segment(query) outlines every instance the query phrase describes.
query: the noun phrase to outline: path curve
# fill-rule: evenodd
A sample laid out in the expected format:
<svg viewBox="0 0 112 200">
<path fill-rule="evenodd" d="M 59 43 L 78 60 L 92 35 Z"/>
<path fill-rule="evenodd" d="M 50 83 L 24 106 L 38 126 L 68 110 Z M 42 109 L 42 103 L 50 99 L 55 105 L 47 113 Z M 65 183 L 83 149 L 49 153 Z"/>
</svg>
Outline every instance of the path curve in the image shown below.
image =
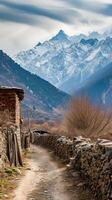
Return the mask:
<svg viewBox="0 0 112 200">
<path fill-rule="evenodd" d="M 25 174 L 19 182 L 18 186 L 14 192 L 14 195 L 13 200 L 86 200 L 94 200 L 91 195 L 91 194 L 87 189 L 85 192 L 84 187 L 83 181 L 80 178 L 77 172 L 74 172 L 74 177 L 71 176 L 67 171 L 65 165 L 62 164 L 54 158 L 54 159 L 50 152 L 40 147 L 34 146 L 32 146 L 32 152 L 29 158 L 29 166 Z"/>
</svg>

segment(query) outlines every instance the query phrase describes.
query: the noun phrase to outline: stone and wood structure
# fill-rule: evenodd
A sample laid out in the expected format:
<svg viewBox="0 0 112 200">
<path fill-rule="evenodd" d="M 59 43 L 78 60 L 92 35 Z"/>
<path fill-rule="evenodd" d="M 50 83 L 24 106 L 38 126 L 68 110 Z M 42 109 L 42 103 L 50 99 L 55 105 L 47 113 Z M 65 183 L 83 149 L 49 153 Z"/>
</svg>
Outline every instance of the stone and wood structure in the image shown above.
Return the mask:
<svg viewBox="0 0 112 200">
<path fill-rule="evenodd" d="M 19 128 L 20 124 L 20 101 L 22 101 L 24 97 L 24 91 L 21 89 L 17 88 L 1 87 L 0 88 L 0 112 L 7 112 L 9 123 L 11 122 L 12 123 L 18 126 Z"/>
<path fill-rule="evenodd" d="M 18 88 L 0 87 L 0 118 L 2 122 L 2 117 L 4 117 L 4 113 L 5 113 L 5 117 L 3 121 L 0 126 L 0 168 L 4 165 L 5 165 L 6 160 L 8 160 L 11 166 L 12 165 L 18 166 L 19 164 L 22 165 L 21 148 L 21 133 L 20 129 L 21 121 L 21 113 L 20 102 L 23 100 L 24 96 L 24 92 L 23 90 Z"/>
</svg>

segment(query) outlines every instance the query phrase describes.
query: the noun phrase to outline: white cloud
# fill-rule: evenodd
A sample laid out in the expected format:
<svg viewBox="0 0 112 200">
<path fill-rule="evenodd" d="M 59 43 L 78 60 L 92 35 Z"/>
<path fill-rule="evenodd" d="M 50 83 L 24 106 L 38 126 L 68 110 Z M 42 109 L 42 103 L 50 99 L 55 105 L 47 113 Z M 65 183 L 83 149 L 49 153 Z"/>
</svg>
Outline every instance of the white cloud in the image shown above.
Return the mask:
<svg viewBox="0 0 112 200">
<path fill-rule="evenodd" d="M 7 6 L 0 5 L 1 16 L 0 23 L 0 44 L 2 49 L 11 55 L 13 55 L 19 51 L 24 50 L 30 48 L 39 42 L 48 39 L 54 35 L 60 30 L 58 29 L 63 29 L 67 33 L 71 35 L 77 34 L 82 32 L 86 33 L 92 31 L 100 31 L 106 27 L 112 25 L 112 20 L 110 7 L 108 5 L 112 0 L 75 0 L 77 1 L 69 0 L 71 1 L 65 0 L 43 0 L 39 1 L 35 0 L 27 0 L 29 1 L 24 1 L 24 4 L 29 7 L 19 7 L 8 8 Z M 23 4 L 23 0 L 8 0 L 8 2 L 14 3 L 14 6 Z M 35 14 L 33 13 L 35 6 L 40 9 L 39 11 L 41 15 L 38 15 L 37 9 Z M 86 9 L 83 5 L 88 2 L 90 9 Z M 33 12 L 31 9 L 29 13 L 30 6 L 34 9 Z M 1 2 L 7 2 L 7 0 L 1 0 Z M 44 10 L 45 12 L 47 8 L 47 12 L 44 16 Z M 4 14 L 7 10 L 8 15 Z M 13 15 L 9 15 L 11 11 Z M 95 7 L 98 7 L 96 12 Z M 20 13 L 21 8 L 23 9 Z M 83 3 L 81 6 L 81 1 Z M 24 8 L 26 13 L 24 13 Z M 7 15 L 9 18 L 7 20 Z M 22 18 L 24 20 L 22 23 Z M 76 6 L 75 1 L 77 4 Z M 109 10 L 109 15 L 108 13 Z M 17 21 L 16 19 L 17 16 Z"/>
</svg>

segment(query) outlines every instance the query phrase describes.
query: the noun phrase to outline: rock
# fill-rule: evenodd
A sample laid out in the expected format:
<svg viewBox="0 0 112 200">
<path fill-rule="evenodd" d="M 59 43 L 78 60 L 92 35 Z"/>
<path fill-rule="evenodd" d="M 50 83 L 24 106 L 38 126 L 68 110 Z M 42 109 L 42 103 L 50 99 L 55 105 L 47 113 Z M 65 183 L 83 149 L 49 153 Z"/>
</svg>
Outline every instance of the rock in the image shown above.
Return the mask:
<svg viewBox="0 0 112 200">
<path fill-rule="evenodd" d="M 20 169 L 16 168 L 15 167 L 15 171 L 17 175 L 21 175 L 21 173 Z"/>
<path fill-rule="evenodd" d="M 67 164 L 67 168 L 72 169 L 72 174 L 75 178 L 79 179 L 79 174 L 75 171 L 77 170 L 80 172 L 83 177 L 85 177 L 86 183 L 89 185 L 95 196 L 102 200 L 112 199 L 112 142 L 108 140 L 104 140 L 100 139 L 95 142 L 90 142 L 92 141 L 88 138 L 76 137 L 72 140 L 71 140 L 65 136 L 49 135 L 46 135 L 42 136 L 36 136 L 36 144 L 42 145 L 43 146 L 53 151 L 57 157 L 58 156 L 61 159 Z M 78 187 L 82 187 L 85 183 L 81 182 L 81 183 L 77 184 Z"/>
<path fill-rule="evenodd" d="M 74 178 L 79 178 L 79 174 L 77 172 L 73 172 L 71 173 Z"/>
<path fill-rule="evenodd" d="M 82 182 L 78 184 L 77 183 L 77 187 L 81 187 L 85 185 L 86 184 Z"/>
<path fill-rule="evenodd" d="M 6 198 L 10 197 L 6 194 L 4 194 L 4 197 Z"/>
<path fill-rule="evenodd" d="M 27 167 L 26 170 L 31 170 L 31 168 L 29 167 Z"/>
</svg>

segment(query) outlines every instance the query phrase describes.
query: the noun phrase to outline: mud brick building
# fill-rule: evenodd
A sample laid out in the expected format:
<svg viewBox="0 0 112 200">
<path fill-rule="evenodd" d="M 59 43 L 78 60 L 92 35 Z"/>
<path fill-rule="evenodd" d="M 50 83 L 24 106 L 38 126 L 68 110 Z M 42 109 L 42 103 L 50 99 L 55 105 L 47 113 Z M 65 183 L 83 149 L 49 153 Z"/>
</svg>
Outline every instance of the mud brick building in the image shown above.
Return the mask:
<svg viewBox="0 0 112 200">
<path fill-rule="evenodd" d="M 19 162 L 19 160 L 21 153 L 21 138 L 20 123 L 21 117 L 20 106 L 20 102 L 23 100 L 24 96 L 24 92 L 23 90 L 18 88 L 0 87 L 0 118 L 1 122 L 0 129 L 0 169 L 4 166 L 8 159 L 11 162 L 12 159 L 15 166 L 15 162 L 16 162 L 16 166 Z M 19 157 L 18 159 L 17 152 L 14 155 L 15 150 L 13 149 L 16 144 L 17 147 L 17 143 L 19 146 Z M 12 144 L 11 147 L 10 148 L 9 139 Z M 16 155 L 16 161 L 14 159 Z M 16 139 L 14 140 L 14 138 L 17 138 L 17 141 Z M 17 142 L 13 144 L 14 141 Z M 11 153 L 13 150 L 13 156 L 12 153 Z M 9 152 L 8 154 L 6 153 Z"/>
<path fill-rule="evenodd" d="M 9 123 L 10 122 L 18 126 L 19 128 L 20 124 L 20 102 L 23 100 L 24 96 L 24 91 L 22 89 L 16 88 L 0 87 L 0 113 L 6 112 Z"/>
</svg>

